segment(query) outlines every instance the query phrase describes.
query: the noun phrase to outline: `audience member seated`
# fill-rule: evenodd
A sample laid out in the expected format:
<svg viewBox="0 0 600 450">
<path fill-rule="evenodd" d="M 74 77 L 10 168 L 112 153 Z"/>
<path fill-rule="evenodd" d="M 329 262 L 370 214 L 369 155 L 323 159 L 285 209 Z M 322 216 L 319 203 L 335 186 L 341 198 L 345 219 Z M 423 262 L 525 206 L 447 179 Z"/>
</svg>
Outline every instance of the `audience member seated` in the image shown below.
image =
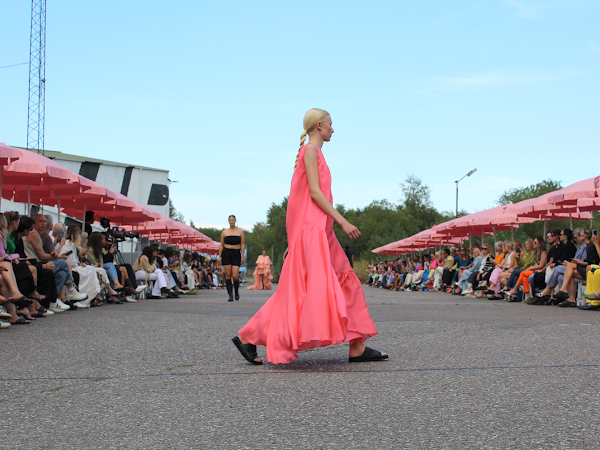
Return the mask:
<svg viewBox="0 0 600 450">
<path fill-rule="evenodd" d="M 48 298 L 44 295 L 39 294 L 37 290 L 37 280 L 38 272 L 36 266 L 32 265 L 19 252 L 16 237 L 16 232 L 19 226 L 20 216 L 18 212 L 4 212 L 4 217 L 6 228 L 6 232 L 5 253 L 9 255 L 18 255 L 18 258 L 11 258 L 12 266 L 19 290 L 24 293 L 33 302 L 29 307 L 29 315 L 35 318 L 41 318 L 46 317 L 48 311 L 46 309 Z"/>
<path fill-rule="evenodd" d="M 576 258 L 577 249 L 573 242 L 573 232 L 569 229 L 565 229 L 560 232 L 559 238 L 561 243 L 558 247 L 556 261 L 551 267 L 554 269 L 548 278 L 546 287 L 538 296 L 539 298 L 543 298 L 547 304 L 557 304 L 559 303 L 554 296 L 554 291 L 559 282 L 563 279 L 567 264 L 569 262 L 574 258 Z M 585 258 L 583 254 L 588 248 L 583 247 L 579 256 Z"/>
<path fill-rule="evenodd" d="M 88 297 L 78 292 L 73 283 L 73 278 L 65 257 L 58 257 L 52 246 L 50 254 L 43 249 L 43 243 L 40 235 L 46 228 L 46 218 L 40 214 L 34 216 L 35 223 L 33 229 L 23 241 L 25 253 L 30 262 L 52 263 L 58 298 L 55 303 L 51 303 L 49 309 L 55 312 L 62 312 L 71 308 L 65 303 L 71 301 L 76 302 L 84 300 Z"/>
<path fill-rule="evenodd" d="M 57 252 L 61 244 L 66 233 L 66 228 L 64 224 L 60 222 L 57 222 L 52 229 L 52 233 L 51 237 L 53 241 L 54 247 L 54 248 Z M 48 217 L 49 215 L 45 216 Z M 50 218 L 52 217 L 51 215 Z"/>
<path fill-rule="evenodd" d="M 592 235 L 592 231 L 588 228 L 583 229 L 579 228 L 575 230 L 574 236 L 580 245 L 574 258 L 565 264 L 564 279 L 561 288 L 556 293 L 556 299 L 564 301 L 558 305 L 562 307 L 576 306 L 576 296 L 577 292 L 576 285 L 576 280 L 586 280 L 586 276 L 587 266 L 599 265 L 599 256 L 595 244 L 591 241 Z"/>
<path fill-rule="evenodd" d="M 560 231 L 558 228 L 547 233 L 546 237 L 549 248 L 547 255 L 546 265 L 534 273 L 530 278 L 530 289 L 533 299 L 529 301 L 529 305 L 545 305 L 548 299 L 538 296 L 546 286 L 546 282 L 549 278 L 554 270 L 554 265 L 556 261 L 559 247 L 560 247 Z"/>
<path fill-rule="evenodd" d="M 97 273 L 94 267 L 80 262 L 78 256 L 81 252 L 82 234 L 81 228 L 77 225 L 70 225 L 67 230 L 64 240 L 59 247 L 58 253 L 67 257 L 67 261 L 70 265 L 73 271 L 79 273 L 79 291 L 86 294 L 88 298 L 74 304 L 79 308 L 89 308 L 94 301 L 94 306 L 101 306 L 102 302 L 100 295 L 102 289 L 98 277 Z"/>
<path fill-rule="evenodd" d="M 467 290 L 469 286 L 469 277 L 473 274 L 478 272 L 482 266 L 483 260 L 483 256 L 481 255 L 481 251 L 479 247 L 472 247 L 472 255 L 474 259 L 472 263 L 465 267 L 461 274 L 460 278 L 458 282 L 458 286 L 455 290 L 454 294 L 462 294 L 464 291 L 466 294 L 470 294 L 473 292 L 471 284 L 471 289 Z"/>
<path fill-rule="evenodd" d="M 479 264 L 479 268 L 477 268 L 477 258 L 475 258 L 472 269 L 470 269 L 471 273 L 467 279 L 467 287 L 462 291 L 462 295 L 474 297 L 473 291 L 479 290 L 479 282 L 486 282 L 495 266 L 490 244 L 484 244 L 481 249 L 481 261 Z M 479 250 L 474 248 L 473 251 L 475 253 Z M 466 275 L 463 272 L 463 277 Z"/>
<path fill-rule="evenodd" d="M 528 264 L 529 260 L 524 262 L 529 266 L 521 270 L 515 285 L 507 294 L 509 297 L 513 298 L 517 297 L 518 291 L 521 286 L 523 287 L 524 296 L 527 300 L 530 296 L 530 286 L 533 281 L 534 274 L 539 270 L 543 270 L 546 266 L 547 254 L 545 241 L 540 237 L 533 240 L 533 264 Z M 516 270 L 513 275 L 518 272 Z M 527 243 L 529 246 L 529 239 Z"/>
<path fill-rule="evenodd" d="M 106 298 L 106 303 L 120 304 L 125 302 L 126 300 L 123 296 L 119 296 L 118 290 L 123 288 L 118 279 L 117 270 L 113 263 L 104 264 L 104 247 L 106 244 L 106 238 L 101 232 L 93 232 L 89 235 L 88 242 L 88 248 L 85 257 L 92 267 L 94 267 L 101 281 L 102 288 L 107 290 L 108 294 Z"/>
<path fill-rule="evenodd" d="M 504 255 L 501 263 L 497 264 L 495 269 L 493 270 L 489 280 L 489 289 L 495 292 L 487 297 L 490 300 L 500 300 L 504 297 L 498 294 L 501 287 L 499 279 L 500 275 L 504 273 L 505 271 L 514 269 L 516 266 L 516 255 L 514 251 L 514 243 L 508 241 L 503 244 Z"/>
<path fill-rule="evenodd" d="M 522 300 L 516 295 L 510 295 L 509 291 L 515 287 L 520 276 L 523 271 L 534 264 L 534 240 L 529 238 L 526 242 L 524 251 L 520 250 L 521 243 L 517 240 L 515 243 L 517 258 L 517 266 L 515 267 L 506 281 L 506 283 L 502 283 L 504 277 L 500 275 L 500 282 L 504 285 L 501 293 L 505 296 L 505 300 L 511 302 L 517 302 Z"/>
<path fill-rule="evenodd" d="M 167 295 L 170 290 L 167 283 L 165 275 L 162 270 L 158 269 L 155 262 L 154 250 L 149 246 L 144 248 L 141 255 L 135 260 L 134 269 L 137 280 L 143 281 L 147 286 L 151 280 L 155 282 L 153 287 L 152 294 L 152 298 L 167 298 Z"/>
</svg>

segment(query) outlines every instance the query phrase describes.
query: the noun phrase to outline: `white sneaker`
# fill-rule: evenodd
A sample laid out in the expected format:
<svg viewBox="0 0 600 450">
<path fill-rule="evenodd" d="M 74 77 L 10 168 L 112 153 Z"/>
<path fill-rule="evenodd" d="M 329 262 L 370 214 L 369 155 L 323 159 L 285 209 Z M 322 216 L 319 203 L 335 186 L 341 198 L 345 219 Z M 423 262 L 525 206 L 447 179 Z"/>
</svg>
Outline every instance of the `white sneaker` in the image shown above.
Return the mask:
<svg viewBox="0 0 600 450">
<path fill-rule="evenodd" d="M 146 289 L 147 289 L 148 286 L 145 283 L 144 285 L 138 286 L 135 290 L 136 293 L 138 294 L 142 292 Z"/>
<path fill-rule="evenodd" d="M 0 318 L 10 318 L 13 316 L 7 312 L 4 306 L 0 306 Z"/>
<path fill-rule="evenodd" d="M 43 313 L 47 316 L 54 315 L 54 312 L 47 309 L 45 313 Z"/>
<path fill-rule="evenodd" d="M 85 294 L 79 293 L 72 284 L 68 286 L 67 285 L 66 295 L 66 299 L 72 301 L 80 301 L 85 300 L 89 297 Z"/>
<path fill-rule="evenodd" d="M 472 289 L 468 289 L 464 291 L 463 290 L 462 295 L 466 295 L 465 296 L 473 293 L 473 290 Z"/>
<path fill-rule="evenodd" d="M 8 322 L 0 320 L 0 328 L 7 328 L 11 326 L 12 325 Z"/>
<path fill-rule="evenodd" d="M 134 303 L 139 301 L 138 300 L 130 296 L 127 296 L 125 300 L 126 302 L 130 302 Z"/>
<path fill-rule="evenodd" d="M 56 303 L 50 303 L 49 310 L 56 312 L 62 312 L 70 309 L 70 307 L 62 302 L 59 298 Z"/>
<path fill-rule="evenodd" d="M 82 301 L 80 301 L 73 304 L 78 308 L 90 308 L 90 304 L 91 300 L 87 299 Z"/>
</svg>

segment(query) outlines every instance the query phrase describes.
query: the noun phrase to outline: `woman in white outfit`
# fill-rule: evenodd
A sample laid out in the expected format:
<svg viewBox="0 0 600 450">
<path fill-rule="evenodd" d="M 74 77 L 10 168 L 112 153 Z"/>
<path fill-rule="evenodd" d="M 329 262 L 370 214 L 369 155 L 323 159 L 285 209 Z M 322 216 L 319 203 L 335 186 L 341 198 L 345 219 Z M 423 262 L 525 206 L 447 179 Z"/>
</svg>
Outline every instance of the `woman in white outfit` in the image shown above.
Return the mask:
<svg viewBox="0 0 600 450">
<path fill-rule="evenodd" d="M 82 308 L 88 308 L 93 299 L 100 300 L 99 295 L 101 291 L 101 287 L 97 277 L 95 268 L 79 262 L 78 253 L 82 252 L 81 246 L 82 238 L 82 233 L 80 227 L 76 225 L 70 225 L 67 229 L 64 242 L 60 246 L 59 255 L 67 255 L 66 261 L 70 264 L 73 272 L 79 273 L 79 292 L 87 294 L 87 299 L 76 303 L 76 306 Z"/>
<path fill-rule="evenodd" d="M 136 280 L 144 280 L 145 284 L 149 284 L 148 281 L 155 281 L 152 293 L 153 297 L 161 297 L 166 298 L 169 290 L 166 278 L 163 272 L 156 267 L 153 248 L 148 246 L 143 249 L 142 253 L 136 260 L 133 268 L 136 276 Z"/>
<path fill-rule="evenodd" d="M 185 275 L 187 279 L 186 286 L 189 289 L 194 289 L 198 283 L 197 282 L 196 276 L 192 268 L 191 262 L 192 260 L 192 254 L 188 249 L 184 254 L 182 264 L 181 263 L 182 270 Z"/>
</svg>

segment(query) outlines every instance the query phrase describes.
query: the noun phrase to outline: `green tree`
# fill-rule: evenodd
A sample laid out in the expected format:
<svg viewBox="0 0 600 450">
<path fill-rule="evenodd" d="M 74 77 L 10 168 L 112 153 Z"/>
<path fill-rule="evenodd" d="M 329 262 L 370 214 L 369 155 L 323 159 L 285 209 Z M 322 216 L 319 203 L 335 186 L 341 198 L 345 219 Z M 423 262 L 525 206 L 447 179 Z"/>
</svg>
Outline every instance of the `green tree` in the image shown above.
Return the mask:
<svg viewBox="0 0 600 450">
<path fill-rule="evenodd" d="M 190 225 L 190 226 L 195 229 L 202 233 L 214 241 L 219 242 L 220 242 L 221 234 L 223 230 L 224 229 L 211 228 L 197 227 L 191 220 Z"/>
<path fill-rule="evenodd" d="M 505 205 L 511 203 L 517 203 L 521 201 L 537 197 L 558 190 L 562 189 L 561 182 L 548 179 L 529 186 L 510 189 L 502 193 L 496 201 L 496 204 L 501 205 Z"/>
<path fill-rule="evenodd" d="M 174 205 L 174 204 L 170 198 L 169 201 L 169 217 L 174 220 L 184 223 L 185 223 L 184 216 L 181 212 L 178 212 Z"/>
<path fill-rule="evenodd" d="M 498 205 L 514 204 L 528 199 L 535 198 L 548 193 L 553 192 L 562 188 L 561 182 L 549 179 L 531 185 L 517 188 L 510 189 L 502 193 L 496 201 Z M 518 229 L 514 230 L 514 239 L 524 241 L 528 239 L 533 239 L 537 237 L 546 238 L 543 234 L 544 230 L 544 221 L 540 220 L 529 224 L 521 224 Z M 567 219 L 563 220 L 550 220 L 546 221 L 546 230 L 558 229 L 562 229 L 570 227 L 570 221 Z M 505 231 L 497 234 L 498 239 L 505 240 L 511 239 L 511 235 L 510 231 Z M 586 221 L 573 221 L 573 227 L 582 226 L 590 226 Z"/>
<path fill-rule="evenodd" d="M 431 199 L 431 191 L 428 185 L 424 184 L 421 179 L 410 173 L 407 177 L 404 183 L 400 183 L 404 197 L 402 205 L 405 212 L 415 218 L 420 229 L 421 230 L 429 228 L 434 225 L 443 221 L 442 216 L 433 206 Z"/>
</svg>

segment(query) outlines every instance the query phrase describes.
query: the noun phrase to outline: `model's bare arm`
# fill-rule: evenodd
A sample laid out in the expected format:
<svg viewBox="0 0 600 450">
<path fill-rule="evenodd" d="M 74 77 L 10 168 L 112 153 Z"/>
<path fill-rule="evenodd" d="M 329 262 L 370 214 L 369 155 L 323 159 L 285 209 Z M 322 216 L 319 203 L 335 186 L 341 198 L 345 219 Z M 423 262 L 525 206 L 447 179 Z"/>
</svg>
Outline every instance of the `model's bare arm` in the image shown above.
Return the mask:
<svg viewBox="0 0 600 450">
<path fill-rule="evenodd" d="M 221 257 L 224 246 L 224 231 L 222 231 L 221 236 L 219 253 L 218 254 L 218 259 L 219 263 L 221 261 Z"/>
<path fill-rule="evenodd" d="M 308 144 L 305 150 L 304 160 L 311 198 L 322 210 L 336 221 L 342 228 L 345 233 L 352 239 L 358 238 L 361 234 L 358 228 L 348 222 L 331 204 L 321 190 L 318 169 L 318 155 L 316 145 Z"/>
<path fill-rule="evenodd" d="M 242 229 L 241 240 L 241 250 L 240 248 L 241 255 L 241 264 L 244 264 L 244 256 L 245 242 L 245 238 L 243 230 Z"/>
</svg>

